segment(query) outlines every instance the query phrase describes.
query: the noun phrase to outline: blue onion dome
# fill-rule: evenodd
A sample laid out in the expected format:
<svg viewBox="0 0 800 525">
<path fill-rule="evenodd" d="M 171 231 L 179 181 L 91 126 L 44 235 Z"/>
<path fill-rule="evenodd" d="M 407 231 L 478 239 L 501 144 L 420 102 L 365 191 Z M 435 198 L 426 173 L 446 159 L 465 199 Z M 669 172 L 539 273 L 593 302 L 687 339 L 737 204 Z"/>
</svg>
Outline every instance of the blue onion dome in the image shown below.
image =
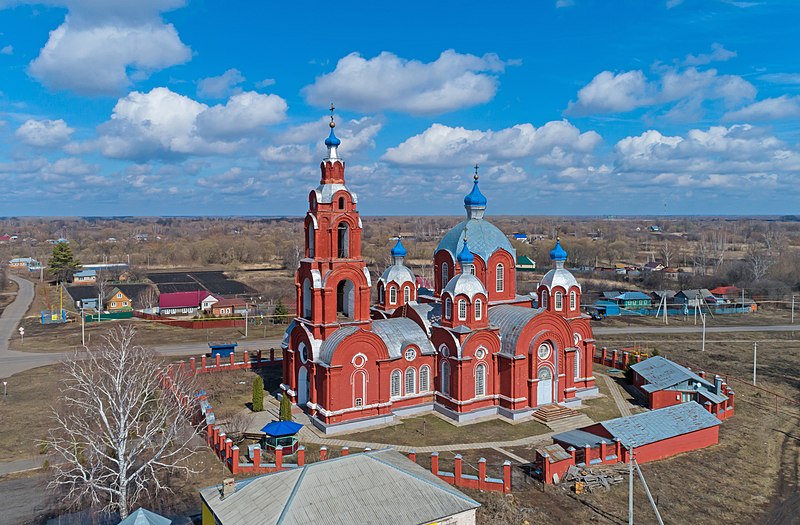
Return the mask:
<svg viewBox="0 0 800 525">
<path fill-rule="evenodd" d="M 407 251 L 404 247 L 399 237 L 396 244 L 392 249 L 390 254 L 394 257 L 404 257 L 407 255 Z"/>
<path fill-rule="evenodd" d="M 458 263 L 462 265 L 469 264 L 474 264 L 474 256 L 469 249 L 466 237 L 465 237 L 463 246 L 461 251 L 458 253 L 457 258 Z"/>
<path fill-rule="evenodd" d="M 335 122 L 331 121 L 330 126 L 331 130 L 328 138 L 324 142 L 327 147 L 338 147 L 341 143 L 340 139 L 337 138 L 334 133 Z"/>
<path fill-rule="evenodd" d="M 464 201 L 465 206 L 487 206 L 487 201 L 486 197 L 482 194 L 479 188 L 478 181 L 478 177 L 477 173 L 474 177 L 474 182 L 472 190 L 469 194 L 465 196 Z"/>
<path fill-rule="evenodd" d="M 550 252 L 550 259 L 553 261 L 566 261 L 567 257 L 567 253 L 560 244 L 560 238 L 558 238 L 555 247 Z"/>
</svg>

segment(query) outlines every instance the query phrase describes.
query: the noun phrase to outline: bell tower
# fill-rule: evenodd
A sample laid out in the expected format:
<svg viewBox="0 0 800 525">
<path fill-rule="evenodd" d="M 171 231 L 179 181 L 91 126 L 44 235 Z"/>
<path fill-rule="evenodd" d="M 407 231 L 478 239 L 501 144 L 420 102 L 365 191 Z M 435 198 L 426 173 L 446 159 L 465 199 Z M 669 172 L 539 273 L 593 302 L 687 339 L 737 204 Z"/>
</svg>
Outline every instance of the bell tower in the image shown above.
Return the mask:
<svg viewBox="0 0 800 525">
<path fill-rule="evenodd" d="M 297 308 L 297 321 L 303 324 L 316 339 L 325 340 L 330 333 L 345 324 L 370 325 L 370 313 L 369 309 L 371 280 L 361 252 L 362 223 L 357 210 L 357 195 L 346 187 L 344 174 L 345 164 L 337 152 L 341 142 L 335 135 L 334 107 L 331 103 L 330 134 L 324 142 L 329 154 L 320 162 L 321 177 L 319 186 L 309 193 L 309 208 L 305 220 L 305 256 L 301 261 L 296 274 Z"/>
</svg>

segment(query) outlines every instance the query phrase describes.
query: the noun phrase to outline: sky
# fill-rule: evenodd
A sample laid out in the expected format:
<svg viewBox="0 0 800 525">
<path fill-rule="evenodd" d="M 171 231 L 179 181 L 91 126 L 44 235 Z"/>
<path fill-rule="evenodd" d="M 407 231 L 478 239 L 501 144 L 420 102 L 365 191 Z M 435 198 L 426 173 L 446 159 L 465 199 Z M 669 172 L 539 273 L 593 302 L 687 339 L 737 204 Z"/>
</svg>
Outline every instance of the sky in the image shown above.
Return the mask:
<svg viewBox="0 0 800 525">
<path fill-rule="evenodd" d="M 339 154 L 345 158 L 347 185 L 359 195 L 359 209 L 365 215 L 459 215 L 477 163 L 481 188 L 489 200 L 487 214 L 544 215 L 745 215 L 800 214 L 800 38 L 797 33 L 800 2 L 725 0 L 544 0 L 495 3 L 445 0 L 420 2 L 229 2 L 201 0 L 0 0 L 0 216 L 236 215 L 301 216 L 307 208 L 308 192 L 318 184 L 331 102 L 335 103 Z"/>
</svg>

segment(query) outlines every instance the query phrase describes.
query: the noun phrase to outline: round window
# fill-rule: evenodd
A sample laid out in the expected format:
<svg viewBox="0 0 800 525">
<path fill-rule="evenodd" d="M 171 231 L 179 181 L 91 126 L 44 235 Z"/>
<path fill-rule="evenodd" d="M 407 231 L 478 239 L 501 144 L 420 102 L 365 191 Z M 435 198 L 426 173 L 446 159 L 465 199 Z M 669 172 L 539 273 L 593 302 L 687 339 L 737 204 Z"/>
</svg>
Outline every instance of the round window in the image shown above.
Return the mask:
<svg viewBox="0 0 800 525">
<path fill-rule="evenodd" d="M 486 352 L 485 349 L 481 348 L 478 348 L 475 353 L 475 357 L 478 359 L 482 359 L 486 356 Z"/>
<path fill-rule="evenodd" d="M 440 348 L 440 352 L 443 357 L 448 357 L 449 355 L 449 349 L 446 345 L 442 345 Z"/>
<path fill-rule="evenodd" d="M 574 345 L 577 347 L 582 339 L 580 334 L 576 333 L 574 333 Z"/>
<path fill-rule="evenodd" d="M 353 363 L 355 367 L 360 368 L 364 366 L 367 360 L 365 356 L 363 354 L 359 353 L 353 357 L 352 363 Z"/>
<path fill-rule="evenodd" d="M 551 352 L 551 348 L 549 344 L 545 343 L 544 343 L 539 346 L 538 351 L 538 357 L 543 360 L 548 358 L 549 357 Z"/>
<path fill-rule="evenodd" d="M 411 361 L 415 359 L 416 355 L 416 351 L 412 348 L 406 348 L 404 356 L 407 361 Z"/>
<path fill-rule="evenodd" d="M 302 362 L 302 363 L 306 363 L 308 360 L 308 351 L 307 347 L 303 344 L 301 344 L 299 350 L 300 358 Z"/>
</svg>

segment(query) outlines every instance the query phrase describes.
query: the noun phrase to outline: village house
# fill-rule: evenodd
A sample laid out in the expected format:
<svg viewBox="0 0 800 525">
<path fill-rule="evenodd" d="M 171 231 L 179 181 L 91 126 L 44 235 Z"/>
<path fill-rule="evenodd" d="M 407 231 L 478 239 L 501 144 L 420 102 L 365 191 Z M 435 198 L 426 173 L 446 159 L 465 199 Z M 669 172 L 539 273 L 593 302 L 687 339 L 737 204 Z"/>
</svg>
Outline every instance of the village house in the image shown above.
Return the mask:
<svg viewBox="0 0 800 525">
<path fill-rule="evenodd" d="M 192 316 L 199 312 L 201 301 L 208 296 L 208 292 L 204 290 L 197 291 L 162 293 L 159 297 L 159 315 L 171 315 Z"/>
<path fill-rule="evenodd" d="M 65 287 L 65 290 L 74 302 L 75 306 L 78 310 L 95 310 L 98 308 L 99 294 L 97 287 L 93 284 L 89 285 L 76 285 Z"/>
<path fill-rule="evenodd" d="M 77 285 L 94 285 L 97 281 L 97 271 L 91 269 L 87 270 L 83 270 L 73 273 L 73 283 Z"/>
<path fill-rule="evenodd" d="M 652 301 L 650 296 L 642 292 L 636 291 L 626 291 L 628 292 L 623 292 L 611 298 L 619 307 L 629 310 L 637 310 L 649 308 L 651 305 Z"/>
<path fill-rule="evenodd" d="M 202 503 L 202 525 L 249 525 L 261 523 L 279 523 L 283 525 L 299 525 L 328 523 L 355 524 L 359 523 L 408 525 L 429 524 L 475 525 L 476 511 L 480 504 L 398 452 L 386 449 L 347 455 L 255 477 L 199 490 Z"/>
<path fill-rule="evenodd" d="M 684 306 L 690 309 L 699 308 L 706 308 L 710 305 L 716 305 L 718 301 L 708 289 L 690 289 L 679 291 L 674 297 L 674 301 L 676 304 Z"/>
<path fill-rule="evenodd" d="M 651 261 L 646 263 L 642 267 L 642 271 L 647 272 L 659 272 L 665 269 L 665 267 L 662 263 L 655 261 Z"/>
<path fill-rule="evenodd" d="M 201 302 L 200 309 L 205 313 L 211 313 L 213 305 L 222 300 L 222 297 L 214 294 L 208 294 Z"/>
<path fill-rule="evenodd" d="M 519 271 L 534 271 L 536 268 L 536 262 L 528 256 L 522 255 L 516 257 L 516 269 Z"/>
<path fill-rule="evenodd" d="M 38 271 L 41 267 L 41 263 L 37 260 L 30 257 L 25 257 L 23 258 L 14 258 L 9 261 L 8 265 L 10 269 L 19 270 L 23 270 L 21 269 L 32 271 L 36 270 Z"/>
<path fill-rule="evenodd" d="M 112 313 L 120 311 L 132 310 L 132 303 L 130 298 L 117 287 L 115 286 L 109 295 L 105 306 L 106 310 Z"/>
<path fill-rule="evenodd" d="M 211 311 L 214 316 L 223 317 L 227 316 L 228 317 L 235 315 L 244 314 L 247 308 L 247 303 L 244 299 L 236 298 L 228 298 L 226 299 L 221 299 L 213 304 L 211 307 Z"/>
</svg>

